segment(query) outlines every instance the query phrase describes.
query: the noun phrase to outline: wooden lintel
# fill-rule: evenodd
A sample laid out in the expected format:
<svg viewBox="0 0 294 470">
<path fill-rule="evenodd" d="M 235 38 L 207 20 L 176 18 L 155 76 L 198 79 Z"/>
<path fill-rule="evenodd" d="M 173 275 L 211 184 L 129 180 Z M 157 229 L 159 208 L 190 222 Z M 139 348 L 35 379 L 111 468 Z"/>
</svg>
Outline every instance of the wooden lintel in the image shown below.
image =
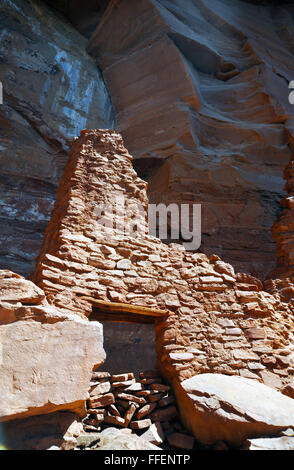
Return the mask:
<svg viewBox="0 0 294 470">
<path fill-rule="evenodd" d="M 173 314 L 173 312 L 166 310 L 162 310 L 130 304 L 114 302 L 99 300 L 92 297 L 85 296 L 80 297 L 93 305 L 97 309 L 102 312 L 109 312 L 109 314 L 123 314 L 132 316 L 132 318 L 143 316 L 146 317 L 153 317 L 153 319 L 162 319 L 168 316 Z"/>
<path fill-rule="evenodd" d="M 91 316 L 91 320 L 102 322 L 128 323 L 135 324 L 153 324 L 157 321 L 161 321 L 159 317 L 153 317 L 145 315 L 140 315 L 125 313 L 115 313 L 103 311 L 97 307 L 93 305 Z"/>
</svg>

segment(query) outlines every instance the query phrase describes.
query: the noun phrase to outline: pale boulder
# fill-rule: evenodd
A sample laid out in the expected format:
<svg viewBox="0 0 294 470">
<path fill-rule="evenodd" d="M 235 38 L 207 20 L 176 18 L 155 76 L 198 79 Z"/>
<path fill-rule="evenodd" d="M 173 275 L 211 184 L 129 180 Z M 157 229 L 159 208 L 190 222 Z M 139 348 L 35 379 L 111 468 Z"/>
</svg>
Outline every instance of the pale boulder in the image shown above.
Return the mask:
<svg viewBox="0 0 294 470">
<path fill-rule="evenodd" d="M 250 439 L 246 441 L 243 447 L 244 450 L 294 450 L 294 437 L 279 437 L 275 438 L 268 438 Z"/>
<path fill-rule="evenodd" d="M 177 398 L 178 407 L 184 424 L 194 435 L 199 442 L 211 445 L 224 440 L 229 444 L 239 446 L 248 438 L 276 435 L 281 431 L 290 428 L 294 428 L 294 400 L 259 382 L 236 376 L 229 376 L 218 374 L 199 374 L 180 383 L 174 383 L 174 387 Z"/>
<path fill-rule="evenodd" d="M 31 320 L 20 321 L 0 326 L 0 421 L 4 421 L 61 410 L 71 410 L 80 415 L 85 415 L 85 402 L 88 397 L 89 385 L 93 368 L 103 363 L 105 359 L 105 353 L 103 347 L 103 341 L 102 324 L 81 319 L 60 321 L 52 324 Z"/>
</svg>

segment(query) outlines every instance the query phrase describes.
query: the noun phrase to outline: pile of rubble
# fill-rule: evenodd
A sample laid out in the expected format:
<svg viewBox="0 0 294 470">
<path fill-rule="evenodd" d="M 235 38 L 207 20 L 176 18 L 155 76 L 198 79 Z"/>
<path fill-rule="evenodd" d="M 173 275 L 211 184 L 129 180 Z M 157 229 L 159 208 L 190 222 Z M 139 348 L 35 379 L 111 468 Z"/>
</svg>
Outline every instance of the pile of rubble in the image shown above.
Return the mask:
<svg viewBox="0 0 294 470">
<path fill-rule="evenodd" d="M 157 371 L 149 370 L 139 374 L 140 379 L 136 380 L 133 373 L 128 373 L 117 375 L 112 375 L 107 372 L 93 372 L 91 384 L 87 416 L 83 419 L 84 434 L 78 438 L 78 444 L 80 448 L 98 445 L 100 439 L 98 434 L 110 427 L 120 428 L 136 434 L 151 444 L 165 448 L 172 448 L 193 449 L 195 440 L 183 427 L 179 419 L 174 396 L 169 385 L 164 384 Z M 95 438 L 93 433 L 97 433 L 96 439 L 91 440 L 90 435 Z"/>
</svg>

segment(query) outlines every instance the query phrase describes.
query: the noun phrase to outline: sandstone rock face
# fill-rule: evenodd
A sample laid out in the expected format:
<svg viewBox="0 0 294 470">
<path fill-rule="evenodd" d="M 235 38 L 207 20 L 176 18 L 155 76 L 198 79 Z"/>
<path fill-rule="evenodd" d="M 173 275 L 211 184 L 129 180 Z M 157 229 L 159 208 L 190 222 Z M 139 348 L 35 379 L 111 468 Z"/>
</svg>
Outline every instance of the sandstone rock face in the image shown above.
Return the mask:
<svg viewBox="0 0 294 470">
<path fill-rule="evenodd" d="M 54 210 L 46 233 L 35 276 L 36 283 L 45 291 L 49 303 L 67 314 L 76 312 L 100 320 L 99 312 L 94 309 L 95 299 L 106 303 L 110 309 L 103 314 L 103 321 L 115 321 L 115 314 L 111 315 L 111 304 L 123 304 L 126 312 L 129 306 L 141 306 L 168 314 L 155 320 L 157 358 L 162 374 L 169 380 L 176 378 L 181 381 L 198 373 L 211 372 L 245 377 L 264 382 L 275 388 L 289 392 L 293 375 L 293 298 L 282 294 L 273 280 L 267 286 L 272 288 L 272 294 L 265 291 L 260 280 L 244 273 L 235 273 L 234 269 L 215 255 L 208 259 L 206 255 L 187 251 L 180 245 L 162 243 L 159 239 L 148 235 L 146 184 L 138 178 L 131 164 L 131 157 L 126 149 L 120 136 L 112 131 L 85 131 L 73 143 L 64 175 L 61 181 Z M 133 233 L 127 232 L 133 222 L 133 215 L 142 231 Z M 132 356 L 125 356 L 124 367 L 133 368 Z M 117 201 L 124 202 L 126 211 L 117 210 Z M 117 321 L 140 321 L 126 316 Z M 123 222 L 126 228 L 125 232 L 121 228 Z M 116 337 L 114 325 L 112 337 Z M 293 279 L 288 280 L 293 287 Z M 136 346 L 140 352 L 140 342 Z"/>
<path fill-rule="evenodd" d="M 293 50 L 288 32 L 293 30 L 293 7 L 262 7 L 239 0 L 184 0 L 131 0 L 127 2 L 112 0 L 89 41 L 88 50 L 99 64 L 113 100 L 117 118 L 117 130 L 122 133 L 127 146 L 136 159 L 135 166 L 141 176 L 149 180 L 149 197 L 152 202 L 201 203 L 203 210 L 202 248 L 207 254 L 216 253 L 234 265 L 236 269 L 264 277 L 274 266 L 274 243 L 270 234 L 270 229 L 280 210 L 279 200 L 283 193 L 282 173 L 291 156 L 291 139 L 293 124 L 293 109 L 288 100 L 288 82 L 293 79 Z"/>
<path fill-rule="evenodd" d="M 272 232 L 277 244 L 277 267 L 272 275 L 275 277 L 282 277 L 284 278 L 294 276 L 294 199 L 294 159 L 292 159 L 286 168 L 284 174 L 286 180 L 286 184 L 285 188 L 288 193 L 286 197 L 281 200 L 281 204 L 283 209 L 278 221 L 273 225 Z M 294 292 L 289 284 L 288 289 L 288 296 L 294 297 Z"/>
<path fill-rule="evenodd" d="M 0 23 L 2 33 L 0 51 L 1 56 L 0 77 L 4 92 L 4 104 L 0 106 L 1 145 L 0 150 L 1 165 L 0 174 L 0 216 L 1 220 L 0 241 L 0 265 L 26 275 L 33 273 L 36 258 L 55 198 L 56 186 L 63 170 L 69 141 L 84 127 L 113 127 L 112 107 L 101 75 L 94 62 L 85 51 L 87 41 L 65 20 L 53 13 L 43 2 L 14 0 L 15 1 L 2 0 L 1 5 L 1 14 Z"/>
<path fill-rule="evenodd" d="M 80 320 L 76 321 L 64 321 L 53 324 L 44 324 L 34 321 L 25 320 L 0 327 L 0 338 L 2 349 L 2 362 L 0 371 L 1 381 L 1 402 L 0 415 L 2 420 L 12 419 L 18 417 L 47 413 L 62 409 L 70 409 L 82 415 L 85 413 L 84 403 L 88 396 L 88 389 L 92 367 L 100 364 L 105 360 L 105 355 L 101 345 L 103 341 L 102 328 L 99 323 Z"/>
<path fill-rule="evenodd" d="M 186 0 L 184 5 L 180 0 L 74 1 L 47 0 L 48 4 L 58 9 L 87 39 L 78 34 L 63 16 L 58 16 L 41 2 L 2 2 L 3 42 L 2 48 L 1 79 L 4 83 L 5 101 L 1 109 L 3 163 L 0 178 L 3 223 L 0 250 L 1 265 L 25 274 L 31 273 L 55 196 L 56 183 L 63 168 L 68 139 L 76 135 L 82 127 L 112 127 L 113 121 L 110 101 L 100 74 L 84 50 L 86 46 L 101 69 L 116 110 L 117 128 L 123 135 L 130 150 L 136 158 L 135 164 L 139 174 L 149 181 L 149 197 L 152 202 L 201 203 L 203 211 L 202 241 L 205 254 L 217 253 L 237 268 L 263 278 L 274 268 L 273 256 L 275 247 L 269 230 L 280 212 L 279 200 L 283 194 L 282 174 L 292 155 L 293 106 L 289 104 L 288 82 L 293 79 L 292 59 L 293 51 L 289 33 L 293 28 L 293 10 L 292 6 L 262 7 L 239 0 Z M 289 243 L 285 240 L 283 251 L 289 252 Z M 284 236 L 278 228 L 275 238 Z"/>
<path fill-rule="evenodd" d="M 108 5 L 110 0 L 73 0 L 69 1 L 59 0 L 45 0 L 46 3 L 67 17 L 80 33 L 89 38 L 96 28 L 102 17 Z"/>
<path fill-rule="evenodd" d="M 243 443 L 246 438 L 270 435 L 274 435 L 287 428 L 294 428 L 294 400 L 285 396 L 263 384 L 241 377 L 231 377 L 219 374 L 200 374 L 176 385 L 175 389 L 179 408 L 183 422 L 194 434 L 199 441 L 205 444 L 213 444 L 219 441 L 224 441 L 237 446 Z"/>
<path fill-rule="evenodd" d="M 43 291 L 31 282 L 7 272 L 0 271 L 0 295 L 1 299 L 0 316 L 0 393 L 1 397 L 0 412 L 0 420 L 5 421 L 54 412 L 58 410 L 69 410 L 80 415 L 85 415 L 85 402 L 88 397 L 88 392 L 92 369 L 104 362 L 104 358 L 102 325 L 97 322 L 91 322 L 82 319 L 76 315 L 67 315 L 48 305 Z"/>
</svg>

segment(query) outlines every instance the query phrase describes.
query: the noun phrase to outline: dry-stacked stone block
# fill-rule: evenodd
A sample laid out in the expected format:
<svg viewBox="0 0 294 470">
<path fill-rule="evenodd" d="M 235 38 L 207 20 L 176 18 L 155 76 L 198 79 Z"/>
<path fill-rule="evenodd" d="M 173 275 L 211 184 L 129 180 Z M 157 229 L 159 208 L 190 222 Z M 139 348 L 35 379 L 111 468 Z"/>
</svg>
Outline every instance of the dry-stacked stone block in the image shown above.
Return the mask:
<svg viewBox="0 0 294 470">
<path fill-rule="evenodd" d="M 157 370 L 148 370 L 139 374 L 140 378 L 136 380 L 133 373 L 113 375 L 107 372 L 94 372 L 90 386 L 87 415 L 83 420 L 84 431 L 91 434 L 101 432 L 106 428 L 113 427 L 120 429 L 127 429 L 143 438 L 152 444 L 169 448 L 193 449 L 196 440 L 184 428 L 180 421 L 173 393 L 170 386 L 164 383 L 162 378 Z M 109 388 L 102 389 L 105 384 L 109 384 Z"/>
</svg>

